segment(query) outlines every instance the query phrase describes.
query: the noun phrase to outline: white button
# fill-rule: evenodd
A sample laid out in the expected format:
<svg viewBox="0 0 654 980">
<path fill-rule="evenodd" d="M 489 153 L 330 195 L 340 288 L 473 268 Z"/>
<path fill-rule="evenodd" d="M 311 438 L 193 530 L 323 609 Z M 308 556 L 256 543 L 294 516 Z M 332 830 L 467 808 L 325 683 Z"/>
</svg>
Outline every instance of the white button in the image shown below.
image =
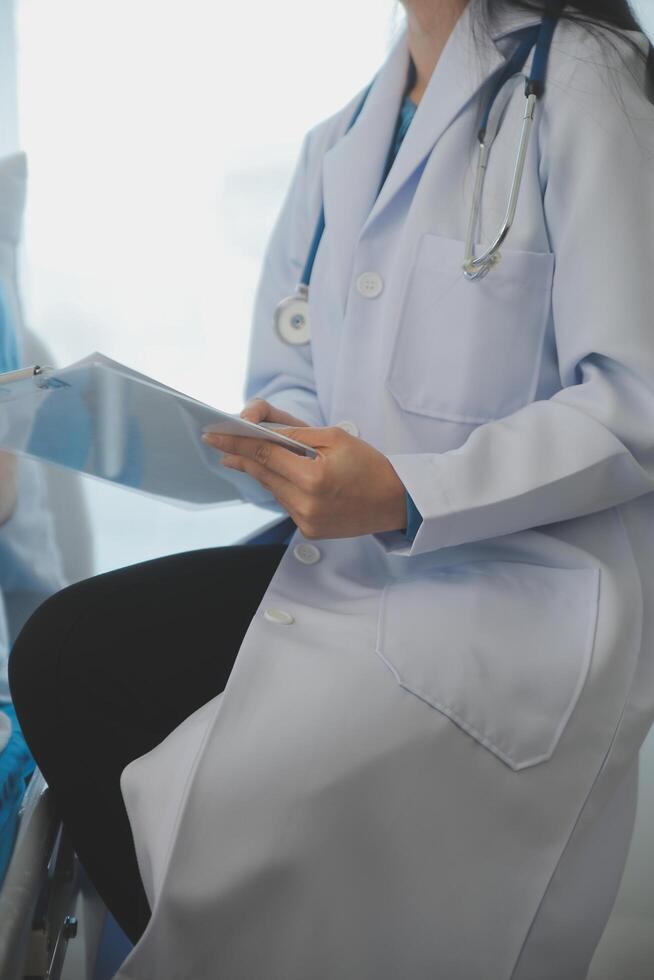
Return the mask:
<svg viewBox="0 0 654 980">
<path fill-rule="evenodd" d="M 379 296 L 383 289 L 384 284 L 380 275 L 375 272 L 365 272 L 359 276 L 356 283 L 358 292 L 365 298 L 373 299 Z"/>
<path fill-rule="evenodd" d="M 349 420 L 345 420 L 335 424 L 351 435 L 358 437 L 359 435 L 359 430 L 356 424 L 352 421 Z"/>
<path fill-rule="evenodd" d="M 297 544 L 293 550 L 294 555 L 302 564 L 310 565 L 319 561 L 321 557 L 320 549 L 312 544 L 303 542 Z"/>
<path fill-rule="evenodd" d="M 268 620 L 276 624 L 287 625 L 294 623 L 294 617 L 285 610 L 277 608 L 267 608 L 264 612 L 264 617 Z"/>
</svg>

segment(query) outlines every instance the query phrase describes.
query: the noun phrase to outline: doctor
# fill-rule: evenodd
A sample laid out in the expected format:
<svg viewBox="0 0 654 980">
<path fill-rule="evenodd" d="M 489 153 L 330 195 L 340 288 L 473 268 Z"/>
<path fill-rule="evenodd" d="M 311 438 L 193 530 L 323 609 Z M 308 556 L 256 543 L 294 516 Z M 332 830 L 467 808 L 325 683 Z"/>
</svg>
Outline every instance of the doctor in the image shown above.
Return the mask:
<svg viewBox="0 0 654 980">
<path fill-rule="evenodd" d="M 267 254 L 257 302 L 243 415 L 288 424 L 288 434 L 320 451 L 314 461 L 254 439 L 213 440 L 228 467 L 249 473 L 294 523 L 289 544 L 217 549 L 153 562 L 77 585 L 47 602 L 24 629 L 12 657 L 11 680 L 19 715 L 82 859 L 111 907 L 137 944 L 118 975 L 121 980 L 578 980 L 584 976 L 616 895 L 632 830 L 639 749 L 654 716 L 654 109 L 646 97 L 645 40 L 622 0 L 585 0 L 545 18 L 543 3 L 407 0 L 408 25 L 369 90 L 309 134 Z M 584 17 L 608 22 L 591 32 Z"/>
</svg>

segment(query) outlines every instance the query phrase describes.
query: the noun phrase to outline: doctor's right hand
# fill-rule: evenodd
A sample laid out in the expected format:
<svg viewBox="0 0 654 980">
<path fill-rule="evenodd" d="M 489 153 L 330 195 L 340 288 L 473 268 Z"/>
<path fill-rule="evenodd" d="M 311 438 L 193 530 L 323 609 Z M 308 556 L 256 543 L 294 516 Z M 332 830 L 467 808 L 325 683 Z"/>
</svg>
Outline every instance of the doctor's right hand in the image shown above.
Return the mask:
<svg viewBox="0 0 654 980">
<path fill-rule="evenodd" d="M 256 397 L 249 400 L 240 413 L 240 417 L 255 423 L 268 422 L 273 422 L 292 427 L 307 426 L 310 424 L 299 419 L 288 413 L 275 407 L 265 400 L 261 398 Z"/>
</svg>

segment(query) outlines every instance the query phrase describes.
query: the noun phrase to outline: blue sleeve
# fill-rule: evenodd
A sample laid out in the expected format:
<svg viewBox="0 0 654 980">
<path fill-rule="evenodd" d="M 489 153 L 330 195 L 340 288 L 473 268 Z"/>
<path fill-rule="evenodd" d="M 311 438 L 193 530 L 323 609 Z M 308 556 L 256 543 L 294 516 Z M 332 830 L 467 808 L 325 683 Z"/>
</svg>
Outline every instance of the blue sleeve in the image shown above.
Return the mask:
<svg viewBox="0 0 654 980">
<path fill-rule="evenodd" d="M 409 493 L 405 490 L 407 517 L 407 523 L 404 531 L 409 541 L 413 540 L 421 524 L 423 518 Z"/>
</svg>

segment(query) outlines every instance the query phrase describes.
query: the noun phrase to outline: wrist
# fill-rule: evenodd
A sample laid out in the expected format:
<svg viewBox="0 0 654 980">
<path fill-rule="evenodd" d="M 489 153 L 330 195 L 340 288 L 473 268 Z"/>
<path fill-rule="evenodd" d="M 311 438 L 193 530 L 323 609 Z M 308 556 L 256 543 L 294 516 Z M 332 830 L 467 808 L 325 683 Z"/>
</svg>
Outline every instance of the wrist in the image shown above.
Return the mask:
<svg viewBox="0 0 654 980">
<path fill-rule="evenodd" d="M 406 531 L 408 518 L 407 511 L 407 499 L 405 487 L 394 472 L 393 491 L 391 496 L 388 519 L 384 528 L 380 529 L 382 531 Z"/>
</svg>

